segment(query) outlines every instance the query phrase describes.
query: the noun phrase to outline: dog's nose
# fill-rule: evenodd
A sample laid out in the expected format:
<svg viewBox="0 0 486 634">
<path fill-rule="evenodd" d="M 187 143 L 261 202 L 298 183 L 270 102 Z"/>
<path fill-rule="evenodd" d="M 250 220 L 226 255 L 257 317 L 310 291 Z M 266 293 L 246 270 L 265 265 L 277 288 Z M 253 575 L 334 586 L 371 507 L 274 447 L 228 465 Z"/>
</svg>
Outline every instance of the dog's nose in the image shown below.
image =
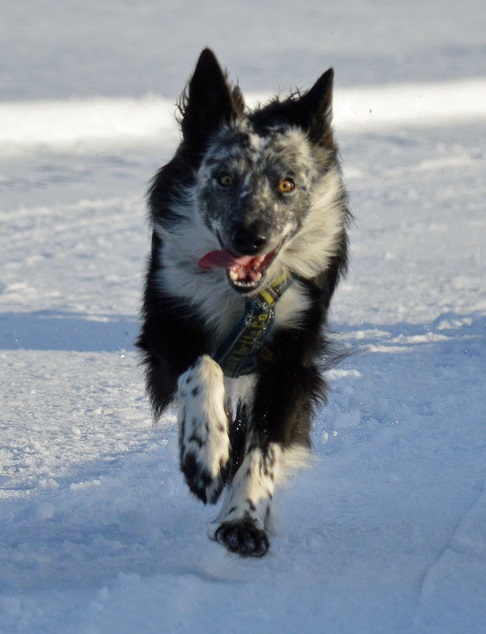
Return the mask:
<svg viewBox="0 0 486 634">
<path fill-rule="evenodd" d="M 248 225 L 243 223 L 235 223 L 232 228 L 231 239 L 235 250 L 241 255 L 252 255 L 256 254 L 264 248 L 268 241 L 268 229 L 265 224 L 259 221 L 256 221 Z"/>
</svg>

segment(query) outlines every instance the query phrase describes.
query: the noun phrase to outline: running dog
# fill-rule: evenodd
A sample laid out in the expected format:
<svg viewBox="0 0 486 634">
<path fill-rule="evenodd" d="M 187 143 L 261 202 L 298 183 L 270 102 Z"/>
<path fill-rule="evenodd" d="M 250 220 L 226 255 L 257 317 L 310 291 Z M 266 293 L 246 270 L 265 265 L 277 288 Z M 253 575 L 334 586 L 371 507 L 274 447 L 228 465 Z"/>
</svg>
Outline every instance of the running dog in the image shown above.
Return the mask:
<svg viewBox="0 0 486 634">
<path fill-rule="evenodd" d="M 182 139 L 173 159 L 156 174 L 148 194 L 152 239 L 143 306 L 143 323 L 138 342 L 145 363 L 147 390 L 156 420 L 173 400 L 178 406 L 180 465 L 189 489 L 205 503 L 215 503 L 224 489 L 224 498 L 213 538 L 240 556 L 263 556 L 269 547 L 271 509 L 275 488 L 287 469 L 309 452 L 311 419 L 316 406 L 325 399 L 327 386 L 322 372 L 334 359 L 327 328 L 327 315 L 333 292 L 347 265 L 347 226 L 350 214 L 331 124 L 333 69 L 326 71 L 311 88 L 248 110 L 238 86 L 230 84 L 212 51 L 204 49 L 178 105 Z"/>
</svg>

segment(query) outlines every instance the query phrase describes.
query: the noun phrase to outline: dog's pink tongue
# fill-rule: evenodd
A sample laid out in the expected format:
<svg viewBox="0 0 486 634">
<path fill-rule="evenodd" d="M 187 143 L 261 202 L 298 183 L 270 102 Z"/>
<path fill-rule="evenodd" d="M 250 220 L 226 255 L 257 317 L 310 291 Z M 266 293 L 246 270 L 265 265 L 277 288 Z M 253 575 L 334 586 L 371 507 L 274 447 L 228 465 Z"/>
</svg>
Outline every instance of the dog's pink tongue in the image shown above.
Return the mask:
<svg viewBox="0 0 486 634">
<path fill-rule="evenodd" d="M 209 270 L 213 268 L 229 268 L 235 265 L 244 266 L 250 261 L 252 260 L 252 256 L 244 256 L 236 258 L 227 251 L 220 250 L 216 250 L 208 253 L 201 258 L 198 262 L 199 267 L 205 270 Z"/>
</svg>

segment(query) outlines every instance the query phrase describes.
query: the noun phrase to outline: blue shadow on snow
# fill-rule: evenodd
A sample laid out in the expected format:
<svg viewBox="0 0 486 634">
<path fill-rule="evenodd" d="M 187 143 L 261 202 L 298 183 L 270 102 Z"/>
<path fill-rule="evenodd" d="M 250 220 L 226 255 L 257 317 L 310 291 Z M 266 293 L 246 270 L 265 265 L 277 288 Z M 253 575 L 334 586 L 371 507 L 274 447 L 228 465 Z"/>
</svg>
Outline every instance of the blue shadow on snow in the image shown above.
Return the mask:
<svg viewBox="0 0 486 634">
<path fill-rule="evenodd" d="M 137 333 L 137 319 L 133 316 L 96 317 L 80 313 L 48 310 L 25 313 L 0 313 L 0 350 L 56 350 L 86 352 L 112 352 L 122 350 L 132 350 Z"/>
</svg>

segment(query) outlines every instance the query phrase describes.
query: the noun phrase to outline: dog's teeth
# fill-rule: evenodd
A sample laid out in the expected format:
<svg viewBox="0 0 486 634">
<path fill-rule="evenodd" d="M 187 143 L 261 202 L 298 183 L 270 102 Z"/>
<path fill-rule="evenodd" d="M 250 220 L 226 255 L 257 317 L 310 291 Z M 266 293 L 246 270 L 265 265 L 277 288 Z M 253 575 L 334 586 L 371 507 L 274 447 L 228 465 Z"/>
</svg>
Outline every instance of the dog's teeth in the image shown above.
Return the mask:
<svg viewBox="0 0 486 634">
<path fill-rule="evenodd" d="M 232 281 L 237 281 L 239 277 L 237 270 L 231 269 L 229 271 L 229 276 Z"/>
<path fill-rule="evenodd" d="M 261 281 L 262 275 L 260 272 L 254 270 L 250 270 L 252 271 L 249 271 L 249 276 L 254 283 Z"/>
<path fill-rule="evenodd" d="M 246 280 L 237 280 L 236 282 L 235 280 L 235 285 L 240 287 L 243 288 L 250 288 L 255 286 L 256 284 L 255 282 Z"/>
</svg>

